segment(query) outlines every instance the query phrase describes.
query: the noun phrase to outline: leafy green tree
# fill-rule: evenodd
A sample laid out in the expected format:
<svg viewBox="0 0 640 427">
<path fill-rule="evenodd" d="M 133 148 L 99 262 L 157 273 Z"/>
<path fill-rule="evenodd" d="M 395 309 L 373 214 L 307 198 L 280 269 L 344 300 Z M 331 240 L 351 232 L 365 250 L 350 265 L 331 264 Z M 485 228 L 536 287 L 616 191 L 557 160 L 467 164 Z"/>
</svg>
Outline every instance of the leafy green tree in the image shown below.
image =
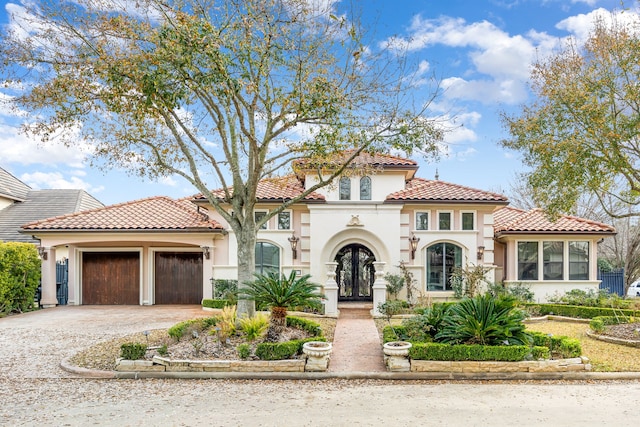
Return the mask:
<svg viewBox="0 0 640 427">
<path fill-rule="evenodd" d="M 273 342 L 278 342 L 286 325 L 287 308 L 296 307 L 318 307 L 323 296 L 319 291 L 320 286 L 309 281 L 311 275 L 296 276 L 296 272 L 292 271 L 288 277 L 273 272 L 266 275 L 255 275 L 256 279 L 239 292 L 239 301 L 244 297 L 253 298 L 257 303 L 267 305 L 270 309 L 271 314 L 267 332 L 266 341 Z"/>
<path fill-rule="evenodd" d="M 426 99 L 417 97 L 418 68 L 396 51 L 371 49 L 350 7 L 343 15 L 332 10 L 333 4 L 300 0 L 139 0 L 135 2 L 99 2 L 92 0 L 38 0 L 23 3 L 19 14 L 0 34 L 0 67 L 6 83 L 4 92 L 19 110 L 34 113 L 25 128 L 46 142 L 56 137 L 68 144 L 92 143 L 95 166 L 125 168 L 138 175 L 155 178 L 176 173 L 192 184 L 230 225 L 237 242 L 238 283 L 250 282 L 255 268 L 255 246 L 257 231 L 270 218 L 319 188 L 331 184 L 336 176 L 352 171 L 351 161 L 363 151 L 436 154 L 444 131 L 425 111 L 438 92 L 437 82 Z M 256 221 L 254 215 L 258 182 L 287 169 L 299 159 L 317 167 L 317 180 L 298 196 L 287 200 Z M 238 313 L 253 315 L 253 301 L 240 301 Z"/>
<path fill-rule="evenodd" d="M 0 243 L 0 313 L 22 312 L 31 308 L 34 302 L 35 294 L 40 282 L 40 277 L 41 273 L 40 268 L 41 263 L 35 246 L 27 243 L 12 242 Z"/>
<path fill-rule="evenodd" d="M 526 176 L 537 205 L 545 208 L 553 218 L 559 214 L 573 212 L 578 198 L 585 193 L 594 193 L 611 216 L 640 216 L 640 210 L 636 209 L 626 213 L 609 211 L 605 198 L 610 197 L 637 208 L 640 201 L 640 174 L 637 166 L 640 159 L 640 58 L 640 22 L 630 14 L 611 15 L 611 24 L 602 19 L 594 22 L 594 28 L 584 45 L 579 46 L 575 40 L 569 42 L 561 52 L 534 64 L 531 77 L 532 89 L 536 99 L 514 116 L 503 114 L 502 118 L 510 136 L 501 142 L 503 146 L 522 152 L 525 164 L 532 169 Z"/>
</svg>

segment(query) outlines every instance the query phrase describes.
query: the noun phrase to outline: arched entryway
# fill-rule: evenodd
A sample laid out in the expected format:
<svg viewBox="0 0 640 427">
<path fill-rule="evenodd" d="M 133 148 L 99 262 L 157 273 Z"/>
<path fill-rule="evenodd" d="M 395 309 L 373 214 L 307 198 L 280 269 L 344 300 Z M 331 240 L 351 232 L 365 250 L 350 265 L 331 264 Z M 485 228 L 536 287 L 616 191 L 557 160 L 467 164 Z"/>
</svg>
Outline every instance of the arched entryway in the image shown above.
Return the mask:
<svg viewBox="0 0 640 427">
<path fill-rule="evenodd" d="M 350 244 L 339 250 L 335 258 L 337 264 L 336 271 L 336 280 L 339 289 L 338 296 L 338 301 L 373 301 L 373 296 L 372 288 L 375 278 L 374 260 L 376 261 L 375 257 L 372 251 L 365 246 L 360 244 Z"/>
</svg>

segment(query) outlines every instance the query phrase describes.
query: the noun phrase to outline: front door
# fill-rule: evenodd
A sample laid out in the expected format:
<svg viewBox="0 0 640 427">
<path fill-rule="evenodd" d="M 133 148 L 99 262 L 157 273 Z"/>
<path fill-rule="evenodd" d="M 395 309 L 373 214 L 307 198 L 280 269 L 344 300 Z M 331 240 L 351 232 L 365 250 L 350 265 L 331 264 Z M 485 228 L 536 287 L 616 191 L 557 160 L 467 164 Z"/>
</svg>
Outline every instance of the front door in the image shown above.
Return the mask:
<svg viewBox="0 0 640 427">
<path fill-rule="evenodd" d="M 372 287 L 375 279 L 375 272 L 373 264 L 375 258 L 372 252 L 365 246 L 358 244 L 352 244 L 342 248 L 336 256 L 335 261 L 338 265 L 336 271 L 336 278 L 339 288 L 339 301 L 373 301 Z"/>
</svg>

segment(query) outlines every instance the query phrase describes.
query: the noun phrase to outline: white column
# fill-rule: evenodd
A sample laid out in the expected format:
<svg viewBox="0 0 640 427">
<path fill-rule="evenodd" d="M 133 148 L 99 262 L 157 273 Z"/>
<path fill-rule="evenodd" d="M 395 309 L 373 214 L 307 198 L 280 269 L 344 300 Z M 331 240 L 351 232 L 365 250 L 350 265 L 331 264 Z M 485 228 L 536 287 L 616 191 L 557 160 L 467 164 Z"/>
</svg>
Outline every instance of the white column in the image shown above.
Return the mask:
<svg viewBox="0 0 640 427">
<path fill-rule="evenodd" d="M 54 248 L 44 248 L 44 253 L 47 259 L 42 259 L 41 269 L 42 277 L 42 288 L 40 304 L 43 308 L 48 308 L 55 307 L 58 303 L 56 290 L 56 252 Z"/>
<path fill-rule="evenodd" d="M 385 273 L 384 269 L 386 264 L 385 262 L 374 262 L 375 274 L 375 280 L 373 286 L 373 305 L 372 316 L 380 316 L 383 314 L 378 310 L 378 305 L 386 302 L 386 281 L 384 278 Z"/>
<path fill-rule="evenodd" d="M 203 299 L 213 299 L 212 286 L 213 268 L 214 260 L 215 246 L 212 246 L 209 250 L 209 258 L 205 257 L 205 252 L 203 249 Z"/>
<path fill-rule="evenodd" d="M 327 279 L 323 288 L 325 298 L 324 303 L 325 307 L 324 314 L 328 316 L 338 316 L 338 292 L 339 288 L 335 279 L 336 275 L 336 269 L 338 264 L 335 262 L 326 262 L 325 264 L 327 271 Z"/>
<path fill-rule="evenodd" d="M 68 250 L 68 298 L 69 296 L 68 303 L 70 305 L 80 305 L 79 293 L 79 277 L 78 275 L 80 270 L 76 267 L 81 263 L 81 260 L 78 260 L 79 253 L 75 246 L 69 245 Z"/>
</svg>

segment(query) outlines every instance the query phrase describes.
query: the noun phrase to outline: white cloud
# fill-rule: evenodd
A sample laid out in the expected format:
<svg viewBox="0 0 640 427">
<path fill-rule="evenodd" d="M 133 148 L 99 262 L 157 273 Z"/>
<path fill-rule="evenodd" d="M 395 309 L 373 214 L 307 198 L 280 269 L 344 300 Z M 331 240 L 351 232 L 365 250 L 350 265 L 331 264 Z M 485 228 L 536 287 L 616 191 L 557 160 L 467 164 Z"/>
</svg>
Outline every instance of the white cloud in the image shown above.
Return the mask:
<svg viewBox="0 0 640 427">
<path fill-rule="evenodd" d="M 566 31 L 574 35 L 580 45 L 588 38 L 590 32 L 593 28 L 596 21 L 601 20 L 610 25 L 614 20 L 621 24 L 640 24 L 640 16 L 637 11 L 629 10 L 622 12 L 613 13 L 603 8 L 598 8 L 586 14 L 581 14 L 567 18 L 556 24 L 556 28 Z"/>
<path fill-rule="evenodd" d="M 39 164 L 52 166 L 59 165 L 75 168 L 83 168 L 87 150 L 90 148 L 87 144 L 82 144 L 77 146 L 67 147 L 61 144 L 53 142 L 42 144 L 35 140 L 20 132 L 18 128 L 14 126 L 4 124 L 0 124 L 0 132 L 3 136 L 0 140 L 0 149 L 3 163 L 15 163 L 25 165 Z"/>
<path fill-rule="evenodd" d="M 509 104 L 516 104 L 524 101 L 527 97 L 527 86 L 524 80 L 507 79 L 485 80 L 468 80 L 458 77 L 451 77 L 442 81 L 443 95 L 446 99 L 476 101 L 488 104 L 493 104 L 501 102 Z"/>
<path fill-rule="evenodd" d="M 72 176 L 65 178 L 62 173 L 56 172 L 35 172 L 33 173 L 26 173 L 21 175 L 20 179 L 28 185 L 35 189 L 82 189 L 93 194 L 98 193 L 104 190 L 104 186 L 95 187 L 77 176 Z"/>
</svg>

